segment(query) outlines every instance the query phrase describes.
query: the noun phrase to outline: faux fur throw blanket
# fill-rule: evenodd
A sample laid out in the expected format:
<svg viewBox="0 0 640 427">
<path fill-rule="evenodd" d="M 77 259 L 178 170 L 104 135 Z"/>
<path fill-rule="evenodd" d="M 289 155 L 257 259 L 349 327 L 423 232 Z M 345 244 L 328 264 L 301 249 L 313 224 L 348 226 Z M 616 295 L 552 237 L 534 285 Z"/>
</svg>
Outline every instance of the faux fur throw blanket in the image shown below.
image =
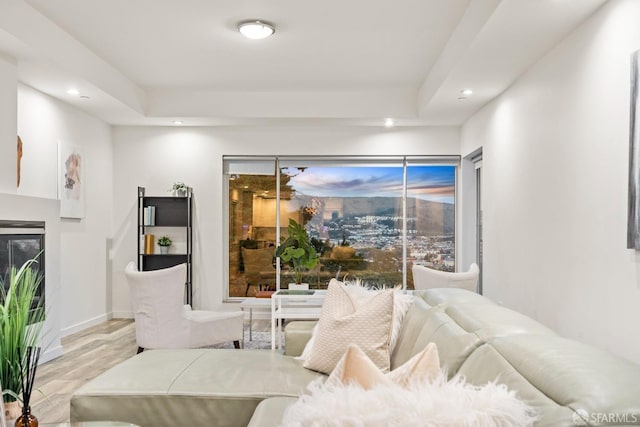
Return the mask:
<svg viewBox="0 0 640 427">
<path fill-rule="evenodd" d="M 508 390 L 505 385 L 492 383 L 479 387 L 468 384 L 460 376 L 448 381 L 444 373 L 431 383 L 426 381 L 404 388 L 398 385 L 386 386 L 377 386 L 367 391 L 356 385 L 344 385 L 326 388 L 320 379 L 310 383 L 308 395 L 304 395 L 286 411 L 283 422 L 284 427 L 404 427 L 410 426 L 439 427 L 499 427 L 532 426 L 536 418 L 532 409 L 524 403 L 516 398 L 515 392 Z"/>
</svg>

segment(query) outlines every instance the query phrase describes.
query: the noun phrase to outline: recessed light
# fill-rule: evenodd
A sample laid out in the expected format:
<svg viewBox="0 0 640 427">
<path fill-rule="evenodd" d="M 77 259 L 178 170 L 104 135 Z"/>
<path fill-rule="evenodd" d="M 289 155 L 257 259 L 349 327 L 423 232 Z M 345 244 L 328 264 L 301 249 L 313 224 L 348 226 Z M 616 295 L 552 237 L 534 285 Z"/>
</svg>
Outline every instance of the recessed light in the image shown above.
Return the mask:
<svg viewBox="0 0 640 427">
<path fill-rule="evenodd" d="M 254 39 L 254 40 L 267 38 L 275 33 L 275 27 L 271 24 L 267 22 L 259 20 L 247 20 L 239 23 L 237 27 L 238 30 L 241 34 L 250 39 Z"/>
<path fill-rule="evenodd" d="M 391 118 L 386 118 L 384 122 L 384 126 L 388 128 L 393 127 L 395 124 L 394 120 Z"/>
<path fill-rule="evenodd" d="M 67 94 L 74 96 L 78 96 L 80 93 L 78 89 L 74 88 L 71 88 L 67 90 Z"/>
<path fill-rule="evenodd" d="M 473 90 L 469 89 L 464 89 L 460 91 L 461 94 L 465 96 L 469 96 L 473 94 Z"/>
<path fill-rule="evenodd" d="M 184 123 L 183 121 L 179 120 L 174 120 L 173 123 L 174 125 L 179 126 L 183 125 Z"/>
</svg>

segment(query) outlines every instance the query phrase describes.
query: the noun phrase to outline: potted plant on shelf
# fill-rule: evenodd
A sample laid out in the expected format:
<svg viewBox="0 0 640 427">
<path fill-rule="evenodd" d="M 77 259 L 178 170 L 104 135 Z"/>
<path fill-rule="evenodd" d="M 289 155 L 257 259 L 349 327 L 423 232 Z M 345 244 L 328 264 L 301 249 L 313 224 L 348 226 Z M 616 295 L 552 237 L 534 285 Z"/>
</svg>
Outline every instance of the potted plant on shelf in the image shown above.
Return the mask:
<svg viewBox="0 0 640 427">
<path fill-rule="evenodd" d="M 288 227 L 288 236 L 280 245 L 276 251 L 276 256 L 279 257 L 293 269 L 296 284 L 301 284 L 303 279 L 303 273 L 313 268 L 318 264 L 319 258 L 317 253 L 311 242 L 308 234 L 304 227 L 291 218 Z"/>
<path fill-rule="evenodd" d="M 43 278 L 41 273 L 31 265 L 37 262 L 33 259 L 28 261 L 19 269 L 12 267 L 7 278 L 0 278 L 0 361 L 0 383 L 2 387 L 2 398 L 5 403 L 6 412 L 10 415 L 6 418 L 17 418 L 21 413 L 19 400 L 21 394 L 28 390 L 23 390 L 23 379 L 30 375 L 28 370 L 33 367 L 32 362 L 28 357 L 28 348 L 36 347 L 45 316 L 44 308 L 39 299 L 35 304 L 37 290 Z"/>
<path fill-rule="evenodd" d="M 175 182 L 172 187 L 172 188 L 168 190 L 173 193 L 174 196 L 181 197 L 185 197 L 187 194 L 188 187 L 185 183 L 181 182 Z"/>
<path fill-rule="evenodd" d="M 170 246 L 172 245 L 172 240 L 167 236 L 163 236 L 158 239 L 158 244 L 160 247 L 161 254 L 167 254 Z"/>
</svg>

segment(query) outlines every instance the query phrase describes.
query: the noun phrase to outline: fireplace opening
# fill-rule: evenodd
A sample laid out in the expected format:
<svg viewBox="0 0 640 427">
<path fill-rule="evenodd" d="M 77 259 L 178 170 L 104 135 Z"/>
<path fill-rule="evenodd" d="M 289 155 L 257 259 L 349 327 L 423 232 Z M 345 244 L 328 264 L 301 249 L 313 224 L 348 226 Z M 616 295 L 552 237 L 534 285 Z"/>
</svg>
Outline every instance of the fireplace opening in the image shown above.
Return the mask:
<svg viewBox="0 0 640 427">
<path fill-rule="evenodd" d="M 45 286 L 45 223 L 38 221 L 0 221 L 0 274 L 3 279 L 5 294 L 8 289 L 10 271 L 12 267 L 18 269 L 26 262 L 31 259 L 36 259 L 37 263 L 32 264 L 32 268 L 38 270 L 42 276 L 42 280 L 39 285 L 34 299 L 32 308 L 34 308 L 39 304 L 44 308 Z"/>
</svg>

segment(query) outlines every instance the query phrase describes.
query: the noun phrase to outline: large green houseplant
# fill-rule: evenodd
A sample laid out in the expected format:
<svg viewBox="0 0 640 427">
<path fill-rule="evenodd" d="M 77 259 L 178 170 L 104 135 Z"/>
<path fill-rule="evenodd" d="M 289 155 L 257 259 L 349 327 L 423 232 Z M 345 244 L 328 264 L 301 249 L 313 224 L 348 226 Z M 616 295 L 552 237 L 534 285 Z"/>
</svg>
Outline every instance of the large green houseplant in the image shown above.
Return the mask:
<svg viewBox="0 0 640 427">
<path fill-rule="evenodd" d="M 12 267 L 7 278 L 0 277 L 0 383 L 2 387 L 2 394 L 4 402 L 12 402 L 19 399 L 22 389 L 22 382 L 23 368 L 27 368 L 27 348 L 37 344 L 45 316 L 44 308 L 40 302 L 34 303 L 38 288 L 44 276 L 32 265 L 38 261 L 33 259 L 28 261 L 19 269 Z"/>
<path fill-rule="evenodd" d="M 292 268 L 297 285 L 302 283 L 302 277 L 305 271 L 312 269 L 318 264 L 319 257 L 311 241 L 307 232 L 302 225 L 298 223 L 294 220 L 290 218 L 288 228 L 288 236 L 281 244 L 276 251 L 276 256 L 279 257 Z"/>
</svg>

